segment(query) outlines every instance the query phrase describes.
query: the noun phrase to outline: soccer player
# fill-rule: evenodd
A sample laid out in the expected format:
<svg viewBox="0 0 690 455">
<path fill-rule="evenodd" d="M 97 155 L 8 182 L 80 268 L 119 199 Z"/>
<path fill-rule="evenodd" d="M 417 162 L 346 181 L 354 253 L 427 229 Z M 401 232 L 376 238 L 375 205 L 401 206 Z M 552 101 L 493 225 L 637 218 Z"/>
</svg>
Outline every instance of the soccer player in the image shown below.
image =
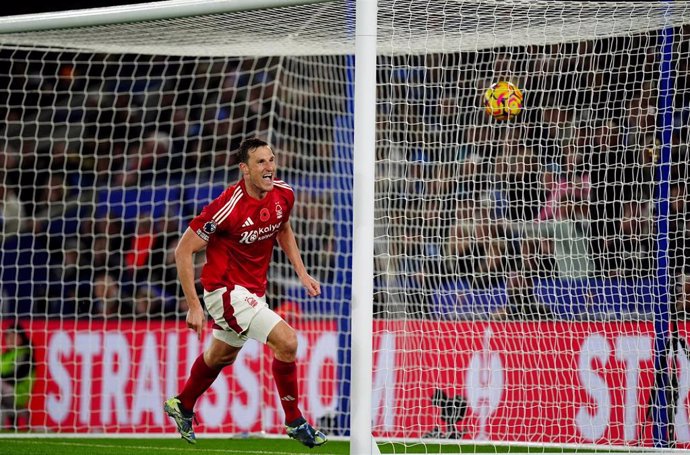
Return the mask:
<svg viewBox="0 0 690 455">
<path fill-rule="evenodd" d="M 294 192 L 285 182 L 275 179 L 276 164 L 274 154 L 268 143 L 252 137 L 240 144 L 238 160 L 242 177 L 238 183 L 228 188 L 194 218 L 180 240 L 175 252 L 178 277 L 189 307 L 186 319 L 187 326 L 201 336 L 206 317 L 195 289 L 193 259 L 195 253 L 206 248 L 206 260 L 200 279 L 204 289 L 204 301 L 206 309 L 213 320 L 213 337 L 209 348 L 194 361 L 188 380 L 180 393 L 164 402 L 164 410 L 174 420 L 183 439 L 195 444 L 193 425 L 195 402 L 211 385 L 224 367 L 233 363 L 246 340 L 251 338 L 268 345 L 274 353 L 272 370 L 285 414 L 287 434 L 310 448 L 326 443 L 326 436 L 306 422 L 298 406 L 299 395 L 295 361 L 297 348 L 297 334 L 283 319 L 268 307 L 266 301 L 267 273 L 275 241 L 284 250 L 302 284 L 310 296 L 320 295 L 320 284 L 307 273 L 289 221 L 289 216 L 294 203 Z"/>
</svg>

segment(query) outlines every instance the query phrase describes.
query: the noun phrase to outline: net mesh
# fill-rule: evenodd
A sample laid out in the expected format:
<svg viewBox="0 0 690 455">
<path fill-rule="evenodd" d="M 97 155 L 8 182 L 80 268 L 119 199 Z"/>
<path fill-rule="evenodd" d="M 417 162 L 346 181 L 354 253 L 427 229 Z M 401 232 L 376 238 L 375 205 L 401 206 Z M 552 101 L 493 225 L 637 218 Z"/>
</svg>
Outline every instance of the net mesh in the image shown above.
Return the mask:
<svg viewBox="0 0 690 455">
<path fill-rule="evenodd" d="M 542 0 L 531 2 L 469 1 L 440 3 L 432 6 L 420 0 L 382 2 L 378 7 L 378 48 L 380 53 L 389 54 L 470 51 L 495 47 L 538 45 L 572 42 L 638 33 L 670 26 L 684 26 L 685 5 L 642 2 L 551 2 Z M 131 52 L 132 46 L 136 46 L 137 53 L 150 54 L 199 56 L 294 55 L 333 55 L 354 53 L 354 11 L 351 4 L 341 1 L 326 1 L 317 3 L 166 20 L 134 21 L 113 25 L 60 29 L 5 33 L 0 39 L 3 44 L 82 49 L 119 54 Z M 1 24 L 13 24 L 13 18 L 6 18 Z M 253 27 L 241 27 L 236 24 L 261 24 Z"/>
<path fill-rule="evenodd" d="M 689 361 L 683 344 L 689 291 L 687 196 L 690 12 L 685 2 L 442 2 L 398 1 L 379 4 L 375 191 L 373 433 L 379 442 L 463 444 L 469 442 L 652 446 L 653 413 L 660 410 L 659 371 L 671 372 L 665 408 L 675 424 L 671 438 L 682 448 L 690 442 L 687 407 Z M 349 435 L 349 336 L 357 336 L 357 321 L 349 321 L 352 240 L 353 12 L 346 1 L 75 29 L 0 34 L 2 142 L 2 317 L 5 353 L 25 332 L 33 345 L 32 369 L 21 365 L 2 373 L 29 390 L 3 406 L 3 425 L 40 432 L 174 432 L 160 409 L 164 398 L 176 393 L 203 345 L 184 329 L 185 304 L 178 286 L 173 251 L 189 220 L 239 175 L 234 151 L 245 136 L 258 135 L 274 144 L 282 178 L 295 188 L 297 201 L 291 218 L 308 270 L 322 282 L 323 296 L 308 300 L 286 259 L 276 251 L 269 278 L 269 301 L 300 333 L 300 380 L 306 416 L 333 435 Z M 199 404 L 200 433 L 282 433 L 282 413 L 261 346 L 250 343 Z M 510 81 L 526 95 L 518 117 L 501 123 L 484 112 L 483 93 L 496 81 Z M 665 369 L 655 371 L 655 310 L 661 307 L 674 328 Z M 672 60 L 671 104 L 664 110 L 660 95 L 662 58 Z M 662 27 L 673 27 L 671 55 L 664 55 Z M 662 160 L 664 133 L 670 131 L 670 155 Z M 670 162 L 669 175 L 660 174 L 664 159 Z"/>
</svg>

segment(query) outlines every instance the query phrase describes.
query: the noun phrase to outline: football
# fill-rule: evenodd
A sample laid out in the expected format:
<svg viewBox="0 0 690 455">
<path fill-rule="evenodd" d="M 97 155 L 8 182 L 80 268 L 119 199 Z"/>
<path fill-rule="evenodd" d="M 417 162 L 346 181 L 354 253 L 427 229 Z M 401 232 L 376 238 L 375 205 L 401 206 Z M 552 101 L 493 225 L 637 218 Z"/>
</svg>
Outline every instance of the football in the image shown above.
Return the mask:
<svg viewBox="0 0 690 455">
<path fill-rule="evenodd" d="M 512 83 L 507 81 L 500 81 L 491 85 L 484 94 L 484 104 L 486 113 L 497 120 L 502 121 L 509 120 L 519 115 L 523 107 L 523 95 L 519 88 Z"/>
</svg>

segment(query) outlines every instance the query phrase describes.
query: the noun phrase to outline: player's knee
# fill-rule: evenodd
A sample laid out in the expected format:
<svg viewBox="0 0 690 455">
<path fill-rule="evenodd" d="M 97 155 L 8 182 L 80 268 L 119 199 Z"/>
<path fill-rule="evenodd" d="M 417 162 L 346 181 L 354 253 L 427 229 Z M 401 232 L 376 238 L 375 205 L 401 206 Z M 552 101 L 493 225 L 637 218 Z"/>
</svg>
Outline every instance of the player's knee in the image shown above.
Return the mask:
<svg viewBox="0 0 690 455">
<path fill-rule="evenodd" d="M 296 358 L 298 343 L 296 332 L 292 329 L 283 331 L 280 338 L 275 345 L 275 354 L 278 359 L 283 361 L 290 362 L 294 361 Z"/>
<path fill-rule="evenodd" d="M 291 330 L 289 336 L 287 337 L 285 345 L 286 345 L 286 351 L 288 351 L 292 356 L 296 357 L 298 346 L 298 342 L 296 332 L 293 330 Z"/>
<path fill-rule="evenodd" d="M 239 350 L 220 352 L 212 350 L 209 350 L 204 353 L 204 362 L 210 367 L 216 369 L 221 369 L 225 367 L 233 364 L 236 359 Z"/>
<path fill-rule="evenodd" d="M 235 361 L 237 356 L 237 352 L 234 352 L 230 354 L 226 354 L 220 357 L 217 362 L 218 366 L 223 367 L 229 366 L 233 364 Z"/>
</svg>

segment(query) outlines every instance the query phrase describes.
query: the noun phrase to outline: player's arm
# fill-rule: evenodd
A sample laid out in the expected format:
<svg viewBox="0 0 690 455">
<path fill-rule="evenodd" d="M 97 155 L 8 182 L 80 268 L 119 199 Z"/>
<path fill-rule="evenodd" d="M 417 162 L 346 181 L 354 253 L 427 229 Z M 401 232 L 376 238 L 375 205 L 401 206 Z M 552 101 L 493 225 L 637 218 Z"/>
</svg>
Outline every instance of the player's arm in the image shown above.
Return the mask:
<svg viewBox="0 0 690 455">
<path fill-rule="evenodd" d="M 294 233 L 288 220 L 280 228 L 277 235 L 277 242 L 286 254 L 302 284 L 306 289 L 310 296 L 317 296 L 321 293 L 319 282 L 309 275 L 303 262 L 296 240 Z"/>
<path fill-rule="evenodd" d="M 206 247 L 207 242 L 201 238 L 192 230 L 189 227 L 184 233 L 177 246 L 175 252 L 175 259 L 179 280 L 189 308 L 186 320 L 187 326 L 195 331 L 200 338 L 201 334 L 204 325 L 206 317 L 201 305 L 200 300 L 196 292 L 195 284 L 194 261 L 194 254 Z"/>
</svg>

